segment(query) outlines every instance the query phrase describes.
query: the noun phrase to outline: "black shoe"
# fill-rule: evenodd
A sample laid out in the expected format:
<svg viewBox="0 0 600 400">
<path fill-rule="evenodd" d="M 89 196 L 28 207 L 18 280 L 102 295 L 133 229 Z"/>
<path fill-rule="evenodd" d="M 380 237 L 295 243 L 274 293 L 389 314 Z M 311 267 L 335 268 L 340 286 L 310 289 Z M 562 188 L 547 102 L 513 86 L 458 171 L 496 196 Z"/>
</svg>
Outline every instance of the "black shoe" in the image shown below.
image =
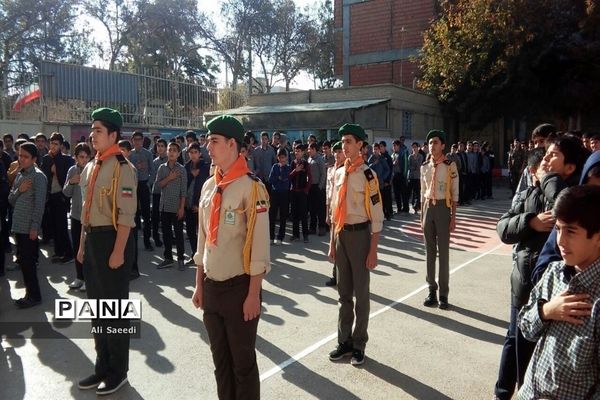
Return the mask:
<svg viewBox="0 0 600 400">
<path fill-rule="evenodd" d="M 139 271 L 134 271 L 132 270 L 130 274 L 129 281 L 134 280 L 140 277 L 140 275 Z"/>
<path fill-rule="evenodd" d="M 153 251 L 154 249 L 154 248 L 151 243 L 146 243 L 145 246 L 145 250 L 149 251 Z"/>
<path fill-rule="evenodd" d="M 102 382 L 103 378 L 94 374 L 78 382 L 78 388 L 82 390 L 94 389 L 98 387 L 98 385 Z"/>
<path fill-rule="evenodd" d="M 15 303 L 15 304 L 18 308 L 23 309 L 30 308 L 37 305 L 41 304 L 41 300 L 35 300 L 28 297 L 25 297 L 14 301 L 16 302 Z"/>
<path fill-rule="evenodd" d="M 445 310 L 449 308 L 448 298 L 444 296 L 440 296 L 439 301 L 439 308 L 443 310 Z"/>
<path fill-rule="evenodd" d="M 326 281 L 325 285 L 329 287 L 332 287 L 337 285 L 337 279 L 335 277 L 331 277 L 328 281 Z"/>
<path fill-rule="evenodd" d="M 290 241 L 291 242 L 297 241 L 301 239 L 297 236 L 291 236 Z"/>
<path fill-rule="evenodd" d="M 55 254 L 51 256 L 51 263 L 58 263 L 62 261 L 63 256 Z"/>
<path fill-rule="evenodd" d="M 359 350 L 355 350 L 352 352 L 351 365 L 355 366 L 362 365 L 364 362 L 364 351 Z"/>
<path fill-rule="evenodd" d="M 172 267 L 174 263 L 174 260 L 170 259 L 166 259 L 160 263 L 157 267 L 157 269 L 161 269 L 168 268 Z"/>
<path fill-rule="evenodd" d="M 336 348 L 336 349 L 329 353 L 329 359 L 332 361 L 336 361 L 340 360 L 345 356 L 353 354 L 354 350 L 353 347 L 345 343 L 340 343 Z"/>
<path fill-rule="evenodd" d="M 433 307 L 438 305 L 438 303 L 436 291 L 430 291 L 428 296 L 426 298 L 423 303 L 424 306 L 429 307 Z"/>
<path fill-rule="evenodd" d="M 127 383 L 127 375 L 121 378 L 111 377 L 109 376 L 100 383 L 96 391 L 96 395 L 106 395 L 111 394 L 117 391 L 124 385 Z"/>
<path fill-rule="evenodd" d="M 155 245 L 157 248 L 161 248 L 163 245 L 163 244 L 161 240 L 157 240 L 155 239 L 154 241 Z"/>
</svg>

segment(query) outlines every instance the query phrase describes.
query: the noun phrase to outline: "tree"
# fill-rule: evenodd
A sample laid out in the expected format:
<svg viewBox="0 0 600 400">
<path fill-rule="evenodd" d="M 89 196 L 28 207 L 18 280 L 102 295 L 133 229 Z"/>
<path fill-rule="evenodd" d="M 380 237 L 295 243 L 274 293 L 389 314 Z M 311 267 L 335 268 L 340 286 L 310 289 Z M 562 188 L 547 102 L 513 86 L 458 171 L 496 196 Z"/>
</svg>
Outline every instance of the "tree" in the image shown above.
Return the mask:
<svg viewBox="0 0 600 400">
<path fill-rule="evenodd" d="M 308 40 L 311 34 L 311 22 L 307 15 L 299 11 L 292 0 L 277 0 L 275 4 L 275 18 L 277 25 L 273 28 L 276 30 L 275 49 L 275 57 L 279 62 L 274 66 L 273 73 L 282 75 L 285 86 L 285 90 L 289 92 L 290 84 L 307 65 L 306 57 L 309 50 L 307 47 Z"/>
<path fill-rule="evenodd" d="M 332 4 L 331 0 L 326 0 L 321 3 L 316 11 L 316 15 L 311 25 L 314 29 L 310 30 L 307 42 L 306 63 L 306 70 L 312 75 L 315 82 L 315 86 L 321 89 L 336 87 L 339 83 L 334 74 L 335 30 Z"/>
<path fill-rule="evenodd" d="M 66 2 L 59 0 L 0 0 L 0 78 L 2 82 L 2 118 L 6 118 L 8 110 L 8 96 L 11 89 L 18 82 L 30 83 L 34 79 L 41 60 L 81 62 L 86 58 L 87 53 L 85 49 L 86 41 L 83 37 L 84 33 L 74 31 L 77 7 L 77 2 Z"/>
<path fill-rule="evenodd" d="M 127 23 L 133 20 L 133 3 L 122 0 L 87 0 L 83 2 L 84 9 L 88 15 L 96 19 L 102 24 L 105 29 L 108 42 L 108 50 L 104 46 L 98 43 L 101 58 L 105 59 L 105 54 L 108 53 L 109 69 L 114 69 L 115 65 L 122 55 L 123 50 L 126 46 L 129 34 L 133 25 Z"/>
<path fill-rule="evenodd" d="M 540 114 L 559 114 L 564 116 L 595 107 L 600 96 L 600 51 L 598 41 L 598 7 L 593 0 L 456 0 L 442 3 L 442 15 L 425 34 L 422 52 L 420 87 L 433 94 L 449 109 L 460 113 L 462 117 L 476 125 L 482 125 L 502 115 L 522 116 Z"/>
<path fill-rule="evenodd" d="M 165 72 L 165 76 L 177 78 L 184 78 L 199 84 L 213 85 L 218 68 L 212 57 L 206 57 L 200 54 L 202 47 L 199 43 L 199 36 L 197 28 L 202 22 L 197 9 L 197 3 L 193 0 L 136 0 L 134 11 L 126 22 L 132 27 L 127 31 L 125 43 L 127 50 L 124 54 L 124 64 L 131 70 L 137 70 L 141 68 L 158 69 Z"/>
</svg>

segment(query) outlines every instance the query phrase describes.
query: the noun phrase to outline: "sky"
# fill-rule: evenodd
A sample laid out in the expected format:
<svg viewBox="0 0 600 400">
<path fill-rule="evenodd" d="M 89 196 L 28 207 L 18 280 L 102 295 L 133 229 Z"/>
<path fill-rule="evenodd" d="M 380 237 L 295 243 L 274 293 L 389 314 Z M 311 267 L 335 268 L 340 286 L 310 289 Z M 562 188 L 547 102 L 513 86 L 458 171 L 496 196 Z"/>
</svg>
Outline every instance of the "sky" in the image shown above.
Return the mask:
<svg viewBox="0 0 600 400">
<path fill-rule="evenodd" d="M 200 10 L 214 19 L 212 20 L 217 20 L 221 19 L 220 10 L 223 0 L 198 0 Z M 91 18 L 86 18 L 87 22 L 92 29 L 92 35 L 96 41 L 103 42 L 107 42 L 105 30 L 99 22 Z M 303 73 L 295 79 L 290 88 L 306 90 L 315 88 L 314 83 L 308 74 Z M 218 86 L 221 87 L 225 85 L 226 79 L 226 70 L 224 62 L 220 60 L 220 65 L 221 72 L 217 75 Z M 299 8 L 303 8 L 308 5 L 316 4 L 319 0 L 293 0 Z M 108 68 L 108 63 L 98 57 L 90 63 L 98 68 Z M 259 72 L 258 68 L 254 67 L 254 77 L 258 76 Z M 224 24 L 214 24 L 219 27 L 224 27 Z M 283 85 L 283 82 L 276 84 Z"/>
</svg>

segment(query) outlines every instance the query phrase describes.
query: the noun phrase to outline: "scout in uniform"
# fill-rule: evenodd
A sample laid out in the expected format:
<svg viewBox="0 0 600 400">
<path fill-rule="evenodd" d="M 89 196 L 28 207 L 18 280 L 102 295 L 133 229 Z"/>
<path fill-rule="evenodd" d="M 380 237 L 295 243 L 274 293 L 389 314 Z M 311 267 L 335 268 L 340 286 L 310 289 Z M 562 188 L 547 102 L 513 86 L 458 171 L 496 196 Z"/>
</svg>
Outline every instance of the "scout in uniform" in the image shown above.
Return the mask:
<svg viewBox="0 0 600 400">
<path fill-rule="evenodd" d="M 450 232 L 454 231 L 456 224 L 456 205 L 459 200 L 459 183 L 458 170 L 456 164 L 445 157 L 444 150 L 446 137 L 444 132 L 439 130 L 431 130 L 426 138 L 431 156 L 429 160 L 423 163 L 421 167 L 421 200 L 422 208 L 421 221 L 426 249 L 426 255 L 427 273 L 426 280 L 429 286 L 429 294 L 423 304 L 429 307 L 438 305 L 437 291 L 438 285 L 435 272 L 436 257 L 439 248 L 439 309 L 448 309 L 449 275 L 449 254 Z"/>
<path fill-rule="evenodd" d="M 239 154 L 245 131 L 240 122 L 231 116 L 224 115 L 211 120 L 207 125 L 209 136 L 208 150 L 216 168 L 215 174 L 206 181 L 201 191 L 198 215 L 199 222 L 197 251 L 193 258 L 197 266 L 196 285 L 192 300 L 195 307 L 204 309 L 204 322 L 209 338 L 214 363 L 219 399 L 260 399 L 260 382 L 255 349 L 258 321 L 260 316 L 262 279 L 270 268 L 269 224 L 268 211 L 268 195 L 263 184 L 248 168 L 245 159 Z"/>
<path fill-rule="evenodd" d="M 137 207 L 135 167 L 121 154 L 118 144 L 123 119 L 118 111 L 107 108 L 99 108 L 92 113 L 92 131 L 90 135 L 92 145 L 97 153 L 94 160 L 86 165 L 81 174 L 80 183 L 83 201 L 82 210 L 82 233 L 77 258 L 84 266 L 88 298 L 93 299 L 127 299 L 129 295 L 129 278 L 134 257 L 134 239 L 132 230 L 135 226 L 134 220 Z M 94 337 L 96 353 L 95 373 L 79 382 L 79 389 L 96 389 L 96 394 L 103 395 L 115 392 L 127 382 L 129 346 L 129 334 L 107 334 L 107 327 L 120 328 L 129 328 L 128 319 L 92 319 L 94 331 Z"/>
<path fill-rule="evenodd" d="M 341 139 L 343 152 L 346 159 L 343 166 L 335 171 L 331 208 L 333 212 L 329 256 L 337 268 L 337 284 L 340 304 L 338 326 L 338 347 L 329 354 L 330 360 L 337 361 L 348 355 L 352 355 L 351 361 L 352 365 L 364 364 L 364 353 L 368 337 L 367 331 L 370 307 L 369 296 L 370 270 L 377 266 L 377 248 L 384 217 L 378 181 L 375 173 L 365 165 L 360 150 L 367 137 L 362 127 L 355 124 L 346 124 L 338 130 Z M 356 298 L 356 307 L 353 306 L 353 294 Z M 356 313 L 356 323 L 353 331 L 352 329 Z"/>
</svg>

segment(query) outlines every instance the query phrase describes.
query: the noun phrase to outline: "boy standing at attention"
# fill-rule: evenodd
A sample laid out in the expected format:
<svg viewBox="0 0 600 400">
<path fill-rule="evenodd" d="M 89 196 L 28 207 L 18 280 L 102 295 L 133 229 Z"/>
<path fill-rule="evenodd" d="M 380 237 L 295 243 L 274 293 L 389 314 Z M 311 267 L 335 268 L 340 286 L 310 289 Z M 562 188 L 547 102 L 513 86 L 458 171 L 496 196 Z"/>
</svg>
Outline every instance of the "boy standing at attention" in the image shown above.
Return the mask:
<svg viewBox="0 0 600 400">
<path fill-rule="evenodd" d="M 347 355 L 352 355 L 351 364 L 356 366 L 364 364 L 370 306 L 370 271 L 377 266 L 377 248 L 384 217 L 377 176 L 364 162 L 361 152 L 363 145 L 367 140 L 367 136 L 362 127 L 356 124 L 345 124 L 338 131 L 341 138 L 343 152 L 346 158 L 342 167 L 336 170 L 334 178 L 335 184 L 331 205 L 333 211 L 331 235 L 329 249 L 329 258 L 337 266 L 337 284 L 340 304 L 338 322 L 338 347 L 329 354 L 329 359 L 335 362 Z M 356 296 L 356 304 L 352 301 Z M 353 330 L 355 316 L 356 322 Z"/>
<path fill-rule="evenodd" d="M 168 159 L 167 163 L 160 165 L 156 178 L 155 184 L 159 185 L 161 189 L 160 210 L 161 222 L 164 244 L 164 260 L 158 267 L 159 269 L 169 267 L 173 265 L 172 249 L 173 229 L 175 234 L 175 240 L 177 249 L 178 263 L 179 270 L 184 270 L 184 251 L 183 222 L 185 214 L 185 205 L 187 190 L 187 173 L 182 165 L 176 162 L 180 155 L 180 147 L 177 142 L 169 143 L 167 151 Z"/>
<path fill-rule="evenodd" d="M 448 301 L 449 283 L 449 250 L 450 234 L 456 228 L 456 205 L 459 199 L 459 184 L 458 171 L 455 163 L 447 159 L 444 152 L 446 136 L 444 132 L 439 130 L 431 130 L 426 138 L 430 155 L 430 159 L 421 165 L 421 204 L 423 208 L 421 220 L 426 250 L 426 259 L 427 271 L 426 280 L 429 286 L 429 294 L 423 304 L 428 307 L 438 306 L 437 292 L 438 286 L 440 291 L 439 309 L 447 309 L 449 305 Z M 439 286 L 436 280 L 436 270 L 435 266 L 439 248 Z"/>
<path fill-rule="evenodd" d="M 600 203 L 600 187 L 587 185 L 568 188 L 561 192 L 553 209 L 553 215 L 556 219 L 557 243 L 563 260 L 551 263 L 540 281 L 532 290 L 528 304 L 520 311 L 519 326 L 527 340 L 537 341 L 533 356 L 527 370 L 524 383 L 518 395 L 518 399 L 596 399 L 600 397 L 600 374 L 598 361 L 600 348 L 598 334 L 600 330 L 600 215 L 597 208 Z"/>
</svg>

